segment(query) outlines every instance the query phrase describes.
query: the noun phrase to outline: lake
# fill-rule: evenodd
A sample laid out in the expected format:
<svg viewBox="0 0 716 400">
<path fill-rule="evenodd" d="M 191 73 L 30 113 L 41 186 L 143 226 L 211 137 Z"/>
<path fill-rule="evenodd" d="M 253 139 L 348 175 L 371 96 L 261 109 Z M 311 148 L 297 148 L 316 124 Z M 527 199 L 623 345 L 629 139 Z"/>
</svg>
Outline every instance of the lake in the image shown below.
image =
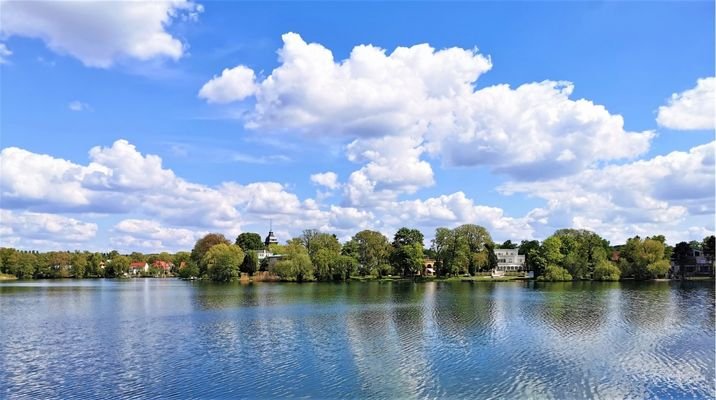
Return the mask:
<svg viewBox="0 0 716 400">
<path fill-rule="evenodd" d="M 501 283 L 435 282 L 424 283 L 368 282 L 305 284 L 214 284 L 168 279 L 139 279 L 131 280 L 67 280 L 0 283 L 0 398 L 165 398 L 308 397 L 331 398 L 505 398 L 614 398 L 618 397 L 707 398 L 714 397 L 714 282 L 564 283 L 505 282 Z"/>
</svg>

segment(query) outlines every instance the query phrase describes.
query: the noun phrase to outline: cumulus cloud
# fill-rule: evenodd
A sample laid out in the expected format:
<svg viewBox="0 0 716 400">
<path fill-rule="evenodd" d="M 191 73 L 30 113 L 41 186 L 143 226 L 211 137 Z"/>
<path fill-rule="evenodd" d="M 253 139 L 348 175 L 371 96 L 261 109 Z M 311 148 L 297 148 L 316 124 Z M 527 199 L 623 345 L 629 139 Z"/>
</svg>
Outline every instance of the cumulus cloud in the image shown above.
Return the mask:
<svg viewBox="0 0 716 400">
<path fill-rule="evenodd" d="M 231 69 L 225 69 L 220 76 L 216 76 L 204 85 L 199 92 L 199 97 L 204 99 L 211 103 L 226 103 L 245 99 L 253 94 L 255 90 L 255 72 L 249 68 L 241 65 Z"/>
<path fill-rule="evenodd" d="M 444 164 L 455 166 L 485 166 L 515 178 L 529 180 L 574 174 L 600 161 L 634 158 L 648 150 L 654 132 L 633 132 L 625 130 L 623 118 L 586 99 L 571 100 L 573 85 L 568 82 L 547 81 L 522 85 L 515 88 L 503 84 L 476 89 L 478 78 L 492 68 L 492 60 L 475 49 L 452 48 L 437 50 L 425 44 L 396 48 L 392 53 L 372 45 L 357 45 L 346 60 L 335 60 L 331 51 L 320 44 L 305 42 L 298 34 L 288 33 L 282 36 L 284 45 L 278 52 L 280 65 L 264 78 L 257 80 L 243 65 L 240 87 L 252 87 L 233 97 L 225 95 L 224 100 L 242 100 L 252 95 L 256 103 L 246 117 L 245 126 L 251 129 L 297 132 L 307 135 L 334 135 L 351 141 L 347 148 L 348 159 L 364 165 L 349 177 L 345 190 L 349 204 L 358 205 L 359 200 L 414 192 L 434 183 L 432 166 L 423 158 L 428 155 L 441 159 Z M 202 88 L 202 93 L 210 84 L 214 92 L 221 86 L 230 93 L 237 83 L 214 78 Z"/>
<path fill-rule="evenodd" d="M 0 64 L 4 64 L 8 62 L 8 58 L 13 54 L 11 50 L 8 49 L 5 43 L 0 43 Z"/>
<path fill-rule="evenodd" d="M 138 250 L 139 249 L 154 252 L 166 250 L 173 251 L 190 249 L 198 239 L 209 232 L 177 228 L 164 227 L 157 221 L 142 219 L 125 219 L 116 224 L 113 229 L 113 234 L 110 240 L 112 244 L 128 251 Z"/>
<path fill-rule="evenodd" d="M 18 212 L 0 209 L 0 240 L 3 245 L 26 247 L 33 245 L 58 249 L 66 249 L 70 246 L 79 246 L 95 237 L 98 227 L 95 223 L 90 223 L 58 215 L 22 211 Z"/>
<path fill-rule="evenodd" d="M 681 235 L 685 230 L 684 225 L 697 221 L 713 230 L 715 185 L 714 142 L 692 148 L 689 152 L 676 151 L 650 159 L 619 165 L 588 169 L 574 176 L 538 182 L 508 182 L 497 189 L 504 195 L 521 193 L 546 200 L 547 206 L 532 210 L 527 217 L 531 224 L 538 232 L 545 234 L 558 228 L 570 226 L 593 229 L 621 242 L 636 231 L 657 234 L 667 229 Z"/>
<path fill-rule="evenodd" d="M 698 79 L 696 87 L 680 93 L 674 93 L 669 100 L 668 104 L 658 108 L 657 123 L 661 126 L 672 129 L 679 130 L 712 130 L 716 128 L 716 77 L 706 77 L 708 78 Z"/>
<path fill-rule="evenodd" d="M 93 1 L 12 1 L 2 0 L 0 4 L 2 18 L 1 31 L 4 36 L 19 36 L 42 39 L 51 50 L 58 53 L 71 55 L 87 66 L 105 68 L 109 67 L 119 59 L 126 58 L 147 60 L 158 57 L 178 59 L 185 53 L 186 46 L 166 30 L 176 19 L 194 19 L 203 10 L 202 6 L 187 0 L 160 0 L 148 2 L 128 1 L 99 2 Z"/>
<path fill-rule="evenodd" d="M 331 190 L 335 190 L 340 186 L 336 172 L 332 172 L 328 172 L 312 174 L 309 179 L 315 184 L 325 187 Z"/>
</svg>

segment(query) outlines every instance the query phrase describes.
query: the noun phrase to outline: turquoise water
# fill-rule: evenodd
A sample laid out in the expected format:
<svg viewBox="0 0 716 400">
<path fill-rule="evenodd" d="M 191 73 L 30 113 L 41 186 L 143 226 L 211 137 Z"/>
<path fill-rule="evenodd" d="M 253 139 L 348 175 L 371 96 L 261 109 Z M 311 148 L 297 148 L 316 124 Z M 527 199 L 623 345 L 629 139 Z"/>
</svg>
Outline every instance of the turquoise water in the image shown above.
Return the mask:
<svg viewBox="0 0 716 400">
<path fill-rule="evenodd" d="M 714 282 L 599 283 L 409 283 L 287 284 L 223 285 L 156 279 L 138 279 L 127 281 L 108 280 L 7 282 L 0 284 L 0 397 L 5 398 L 237 398 L 313 397 L 324 398 L 491 398 L 623 398 L 710 398 L 714 396 Z"/>
</svg>

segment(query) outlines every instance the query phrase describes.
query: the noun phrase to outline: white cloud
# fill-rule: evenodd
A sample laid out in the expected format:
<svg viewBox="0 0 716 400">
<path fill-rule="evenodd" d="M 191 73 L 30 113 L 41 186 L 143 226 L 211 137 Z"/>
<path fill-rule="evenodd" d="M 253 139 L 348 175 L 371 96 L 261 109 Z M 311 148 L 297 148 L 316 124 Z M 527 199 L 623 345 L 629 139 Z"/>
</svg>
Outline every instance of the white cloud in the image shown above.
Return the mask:
<svg viewBox="0 0 716 400">
<path fill-rule="evenodd" d="M 667 105 L 659 107 L 658 112 L 657 121 L 659 125 L 668 128 L 678 130 L 712 130 L 716 128 L 716 77 L 706 77 L 708 78 L 698 79 L 696 87 L 685 91 L 681 93 L 673 93 Z"/>
<path fill-rule="evenodd" d="M 637 231 L 653 235 L 669 231 L 679 236 L 695 223 L 713 230 L 715 185 L 714 142 L 694 147 L 689 152 L 675 151 L 665 155 L 621 165 L 613 165 L 586 170 L 574 176 L 538 182 L 508 182 L 497 189 L 505 195 L 520 193 L 544 199 L 548 206 L 535 209 L 527 215 L 532 226 L 543 236 L 560 227 L 577 227 L 590 228 L 616 241 L 622 241 Z"/>
<path fill-rule="evenodd" d="M 73 100 L 75 101 L 71 101 L 68 105 L 68 109 L 72 111 L 78 112 L 85 111 L 92 111 L 92 110 L 91 106 L 87 103 L 82 102 L 77 100 Z"/>
<path fill-rule="evenodd" d="M 255 91 L 255 75 L 253 70 L 241 65 L 231 69 L 224 69 L 221 75 L 213 78 L 202 87 L 199 93 L 199 97 L 205 99 L 210 103 L 226 103 L 241 100 L 252 95 Z"/>
<path fill-rule="evenodd" d="M 42 39 L 49 48 L 60 54 L 68 54 L 78 59 L 87 66 L 105 68 L 109 67 L 118 60 L 124 58 L 147 60 L 159 57 L 164 57 L 176 60 L 184 54 L 186 47 L 181 41 L 170 34 L 167 29 L 176 19 L 193 19 L 204 10 L 202 6 L 187 0 L 157 0 L 149 2 L 137 1 L 12 1 L 2 0 L 0 4 L 2 18 L 1 31 L 4 36 L 19 36 Z"/>
<path fill-rule="evenodd" d="M 41 246 L 56 249 L 66 249 L 70 246 L 80 246 L 95 237 L 98 228 L 95 223 L 88 223 L 72 218 L 51 214 L 27 212 L 23 211 L 18 212 L 0 209 L 0 240 L 4 245 L 15 246 L 22 248 L 31 248 L 31 246 Z"/>
<path fill-rule="evenodd" d="M 20 209 L 48 212 L 139 213 L 156 216 L 173 225 L 236 230 L 240 223 L 240 212 L 217 189 L 202 185 L 191 183 L 179 178 L 170 170 L 163 168 L 161 157 L 154 155 L 143 155 L 131 144 L 124 140 L 118 140 L 110 147 L 97 146 L 90 150 L 90 164 L 82 165 L 13 147 L 3 149 L 0 153 L 0 193 L 3 208 Z"/>
<path fill-rule="evenodd" d="M 397 48 L 390 53 L 371 45 L 356 46 L 346 60 L 335 60 L 330 50 L 317 43 L 307 43 L 296 33 L 283 34 L 284 46 L 278 51 L 280 65 L 263 79 L 258 79 L 244 66 L 238 66 L 242 78 L 222 82 L 229 69 L 203 86 L 200 96 L 214 102 L 204 91 L 234 93 L 236 87 L 249 89 L 238 91 L 237 96 L 221 95 L 221 101 L 242 100 L 251 96 L 255 101 L 252 110 L 244 114 L 246 127 L 253 130 L 295 132 L 310 136 L 336 136 L 350 143 L 346 147 L 347 159 L 362 165 L 349 176 L 344 188 L 347 205 L 362 207 L 396 200 L 398 196 L 415 192 L 434 183 L 433 167 L 425 158 L 431 156 L 450 166 L 483 166 L 521 180 L 531 180 L 574 174 L 599 162 L 633 158 L 647 151 L 654 133 L 625 131 L 623 118 L 586 99 L 570 100 L 573 89 L 572 83 L 549 81 L 524 84 L 513 89 L 504 84 L 475 89 L 478 78 L 492 68 L 492 61 L 474 49 L 452 48 L 437 50 L 426 44 Z"/>
<path fill-rule="evenodd" d="M 192 248 L 196 241 L 208 232 L 204 231 L 198 231 L 180 228 L 170 228 L 162 226 L 159 222 L 151 220 L 137 219 L 125 219 L 116 224 L 113 229 L 113 235 L 110 239 L 111 243 L 119 248 L 129 252 L 136 250 L 144 250 L 154 252 L 167 250 L 172 251 L 186 250 Z"/>
<path fill-rule="evenodd" d="M 8 57 L 9 57 L 13 54 L 12 51 L 8 49 L 5 43 L 0 43 L 0 64 L 3 64 L 8 63 Z"/>
<path fill-rule="evenodd" d="M 315 184 L 325 187 L 331 190 L 334 190 L 341 186 L 338 181 L 338 177 L 336 173 L 330 171 L 328 172 L 312 174 L 309 179 Z"/>
</svg>

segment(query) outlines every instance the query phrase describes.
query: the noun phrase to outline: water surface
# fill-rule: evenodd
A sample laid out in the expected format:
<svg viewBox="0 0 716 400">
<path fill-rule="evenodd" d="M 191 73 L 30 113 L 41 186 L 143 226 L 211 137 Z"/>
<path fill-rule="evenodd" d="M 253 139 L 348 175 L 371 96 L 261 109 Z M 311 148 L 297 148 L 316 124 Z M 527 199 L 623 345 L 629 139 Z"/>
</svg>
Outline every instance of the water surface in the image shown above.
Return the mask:
<svg viewBox="0 0 716 400">
<path fill-rule="evenodd" d="M 108 280 L 7 282 L 0 285 L 0 398 L 189 398 L 259 397 L 382 398 L 505 398 L 613 398 L 617 397 L 714 398 L 714 282 L 591 283 L 587 282 L 540 284 L 521 282 L 487 283 L 402 283 L 356 282 L 345 284 L 209 284 L 167 279 L 139 279 L 126 281 Z"/>
</svg>

